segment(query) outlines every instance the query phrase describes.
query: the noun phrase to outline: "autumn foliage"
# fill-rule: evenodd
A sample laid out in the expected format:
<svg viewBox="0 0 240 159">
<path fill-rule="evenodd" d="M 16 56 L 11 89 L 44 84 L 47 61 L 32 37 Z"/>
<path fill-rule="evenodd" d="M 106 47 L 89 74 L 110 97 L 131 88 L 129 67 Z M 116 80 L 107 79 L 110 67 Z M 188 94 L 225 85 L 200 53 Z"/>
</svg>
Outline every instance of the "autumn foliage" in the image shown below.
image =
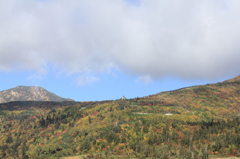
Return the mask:
<svg viewBox="0 0 240 159">
<path fill-rule="evenodd" d="M 123 100 L 92 102 L 81 102 L 67 105 L 55 106 L 48 103 L 50 106 L 39 104 L 34 106 L 21 104 L 8 110 L 6 103 L 0 113 L 0 158 L 59 158 L 65 156 L 72 156 L 81 155 L 87 158 L 185 158 L 192 158 L 196 159 L 209 158 L 209 155 L 232 156 L 240 156 L 240 120 L 238 117 L 240 101 L 239 99 L 240 91 L 240 82 L 238 79 L 208 85 L 185 88 L 173 91 L 164 92 L 146 97 Z"/>
</svg>

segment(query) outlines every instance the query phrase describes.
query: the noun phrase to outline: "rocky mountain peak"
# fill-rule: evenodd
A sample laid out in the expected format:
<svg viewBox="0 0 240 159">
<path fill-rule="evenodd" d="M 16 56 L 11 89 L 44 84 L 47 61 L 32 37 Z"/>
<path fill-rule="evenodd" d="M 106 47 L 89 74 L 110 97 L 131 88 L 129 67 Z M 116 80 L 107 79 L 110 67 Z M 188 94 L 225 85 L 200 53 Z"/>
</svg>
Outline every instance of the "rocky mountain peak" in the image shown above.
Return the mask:
<svg viewBox="0 0 240 159">
<path fill-rule="evenodd" d="M 0 91 L 0 103 L 4 103 L 12 101 L 73 101 L 73 100 L 65 98 L 60 97 L 52 93 L 41 87 L 37 86 L 25 86 L 21 85 L 7 90 Z"/>
</svg>

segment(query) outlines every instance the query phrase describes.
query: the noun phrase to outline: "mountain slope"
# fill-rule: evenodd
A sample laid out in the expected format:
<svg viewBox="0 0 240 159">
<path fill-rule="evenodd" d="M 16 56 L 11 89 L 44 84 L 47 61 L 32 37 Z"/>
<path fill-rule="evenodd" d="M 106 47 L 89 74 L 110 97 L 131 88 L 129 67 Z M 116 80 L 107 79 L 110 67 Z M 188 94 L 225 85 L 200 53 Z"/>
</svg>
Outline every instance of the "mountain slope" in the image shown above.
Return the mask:
<svg viewBox="0 0 240 159">
<path fill-rule="evenodd" d="M 240 157 L 240 136 L 239 99 L 240 80 L 237 76 L 236 78 L 219 83 L 196 86 L 170 91 L 160 93 L 141 98 L 111 101 L 91 102 L 77 102 L 72 105 L 64 107 L 45 107 L 37 106 L 27 110 L 23 109 L 16 111 L 5 109 L 0 112 L 0 158 L 6 159 L 11 158 L 60 158 L 64 156 L 79 156 L 82 158 L 158 158 L 166 159 L 195 158 L 203 159 L 220 156 L 236 156 Z M 20 102 L 12 102 L 14 107 Z M 50 102 L 39 102 L 43 105 Z"/>
<path fill-rule="evenodd" d="M 60 97 L 52 93 L 41 87 L 29 86 L 20 86 L 6 90 L 0 92 L 0 103 L 4 103 L 12 101 L 73 101 L 70 99 L 68 99 Z"/>
<path fill-rule="evenodd" d="M 175 113 L 191 112 L 192 113 L 205 115 L 207 114 L 211 114 L 214 116 L 234 116 L 239 115 L 240 109 L 240 76 L 235 77 L 235 78 L 221 82 L 213 84 L 209 84 L 189 87 L 176 90 L 172 91 L 168 91 L 145 97 L 137 100 L 139 104 L 146 105 L 152 105 L 161 106 L 163 110 L 168 111 Z"/>
</svg>

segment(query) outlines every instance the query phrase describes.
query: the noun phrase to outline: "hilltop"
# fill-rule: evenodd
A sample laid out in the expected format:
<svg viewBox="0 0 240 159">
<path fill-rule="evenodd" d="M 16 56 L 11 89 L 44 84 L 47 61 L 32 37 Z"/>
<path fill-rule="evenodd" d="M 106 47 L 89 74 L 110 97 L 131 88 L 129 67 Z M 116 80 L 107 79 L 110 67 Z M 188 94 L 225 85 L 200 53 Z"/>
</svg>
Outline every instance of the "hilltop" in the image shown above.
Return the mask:
<svg viewBox="0 0 240 159">
<path fill-rule="evenodd" d="M 65 98 L 60 97 L 52 93 L 41 87 L 37 86 L 17 86 L 17 87 L 6 90 L 1 91 L 0 94 L 0 103 L 5 103 L 13 101 L 59 101 L 57 102 L 66 101 L 73 101 L 73 100 Z"/>
<path fill-rule="evenodd" d="M 178 113 L 192 113 L 196 114 L 200 117 L 204 118 L 204 115 L 209 114 L 214 117 L 235 116 L 239 115 L 240 111 L 240 81 L 240 76 L 235 77 L 235 78 L 221 82 L 216 83 L 189 87 L 183 88 L 176 90 L 163 92 L 153 95 L 148 96 L 141 98 L 136 98 L 132 100 L 135 101 L 140 105 L 157 106 L 161 106 L 163 111 L 167 112 Z"/>
</svg>

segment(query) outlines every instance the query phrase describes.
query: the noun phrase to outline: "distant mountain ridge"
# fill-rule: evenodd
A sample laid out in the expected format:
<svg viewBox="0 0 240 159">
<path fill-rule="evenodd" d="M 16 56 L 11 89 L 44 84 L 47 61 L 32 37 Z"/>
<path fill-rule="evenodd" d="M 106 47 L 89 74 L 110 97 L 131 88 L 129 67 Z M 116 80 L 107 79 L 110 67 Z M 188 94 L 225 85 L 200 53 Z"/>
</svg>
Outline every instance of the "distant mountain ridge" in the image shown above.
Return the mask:
<svg viewBox="0 0 240 159">
<path fill-rule="evenodd" d="M 20 85 L 22 86 L 17 86 L 17 87 L 6 90 L 1 91 L 0 94 L 0 103 L 5 103 L 13 101 L 60 101 L 58 102 L 65 101 L 73 101 L 72 99 L 64 98 L 61 97 L 56 95 L 57 94 L 52 93 L 41 87 L 37 86 L 24 86 Z"/>
</svg>

